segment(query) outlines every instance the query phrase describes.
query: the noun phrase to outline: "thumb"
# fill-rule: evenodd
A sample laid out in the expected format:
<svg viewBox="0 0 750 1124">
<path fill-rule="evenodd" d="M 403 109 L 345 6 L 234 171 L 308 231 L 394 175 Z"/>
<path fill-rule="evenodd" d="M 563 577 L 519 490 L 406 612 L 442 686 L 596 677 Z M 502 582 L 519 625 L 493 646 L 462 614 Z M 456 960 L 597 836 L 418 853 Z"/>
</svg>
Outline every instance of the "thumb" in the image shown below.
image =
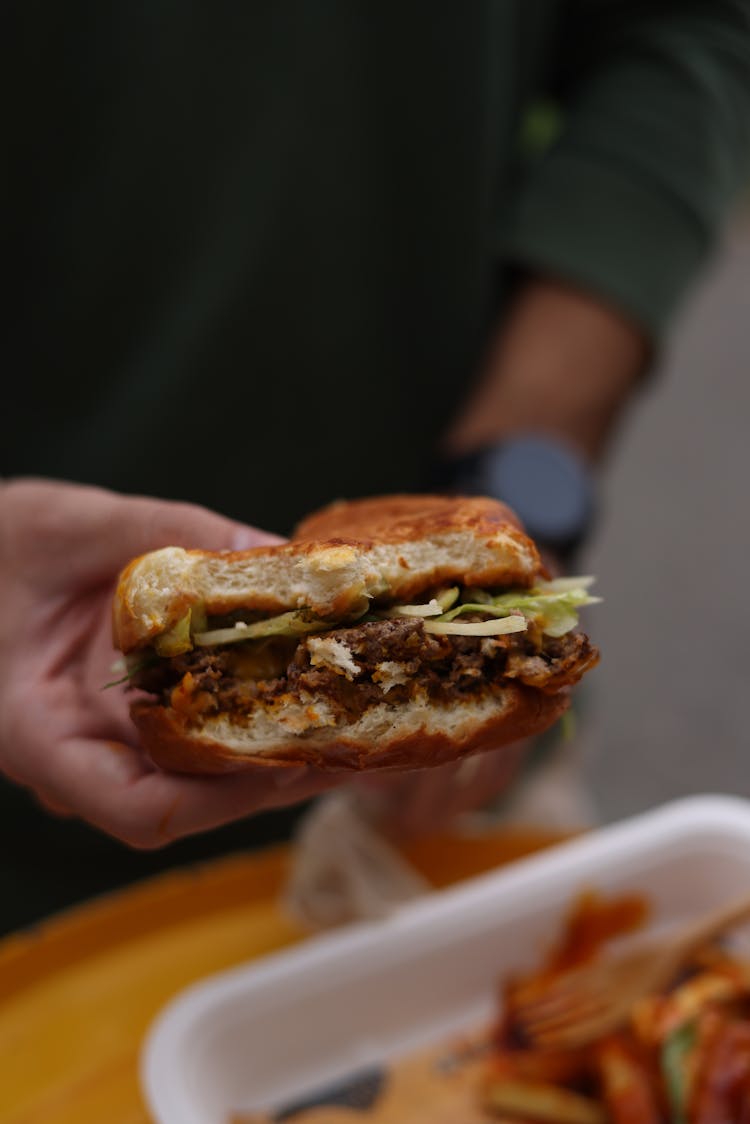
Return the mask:
<svg viewBox="0 0 750 1124">
<path fill-rule="evenodd" d="M 141 497 L 124 497 L 118 501 L 114 513 L 116 524 L 112 538 L 112 549 L 116 553 L 103 562 L 105 570 L 111 571 L 111 563 L 119 566 L 140 554 L 166 546 L 175 546 L 216 551 L 221 550 L 245 550 L 253 547 L 278 543 L 284 541 L 277 536 L 237 522 L 201 506 L 189 503 L 158 500 Z"/>
<path fill-rule="evenodd" d="M 258 528 L 237 522 L 227 517 L 196 504 L 136 497 L 124 498 L 118 512 L 123 533 L 134 550 L 133 555 L 166 546 L 178 546 L 208 550 L 245 550 L 256 546 L 276 544 L 284 541 L 281 537 Z"/>
<path fill-rule="evenodd" d="M 148 551 L 171 545 L 211 550 L 240 549 L 283 541 L 276 536 L 242 524 L 195 504 L 119 494 L 105 489 L 43 480 L 28 480 L 8 488 L 4 495 L 4 507 L 14 528 L 13 547 L 27 580 L 42 579 L 47 593 L 57 580 L 68 589 L 71 583 L 106 584 L 131 559 Z M 58 565 L 61 558 L 65 559 L 65 567 Z"/>
</svg>

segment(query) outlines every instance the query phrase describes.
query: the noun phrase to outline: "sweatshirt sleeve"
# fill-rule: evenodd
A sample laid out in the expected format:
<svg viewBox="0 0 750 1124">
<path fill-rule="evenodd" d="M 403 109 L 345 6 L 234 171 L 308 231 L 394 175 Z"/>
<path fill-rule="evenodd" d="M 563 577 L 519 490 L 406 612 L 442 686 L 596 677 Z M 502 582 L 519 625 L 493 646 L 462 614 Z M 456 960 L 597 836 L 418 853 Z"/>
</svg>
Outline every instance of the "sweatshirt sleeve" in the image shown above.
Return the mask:
<svg viewBox="0 0 750 1124">
<path fill-rule="evenodd" d="M 750 190 L 750 0 L 682 0 L 678 2 L 589 2 L 563 5 L 557 61 L 564 72 L 558 95 L 563 124 L 553 144 L 525 171 L 499 229 L 499 249 L 504 261 L 568 279 L 599 294 L 639 321 L 654 338 L 660 336 L 691 280 L 711 253 L 729 209 L 744 186 Z"/>
</svg>

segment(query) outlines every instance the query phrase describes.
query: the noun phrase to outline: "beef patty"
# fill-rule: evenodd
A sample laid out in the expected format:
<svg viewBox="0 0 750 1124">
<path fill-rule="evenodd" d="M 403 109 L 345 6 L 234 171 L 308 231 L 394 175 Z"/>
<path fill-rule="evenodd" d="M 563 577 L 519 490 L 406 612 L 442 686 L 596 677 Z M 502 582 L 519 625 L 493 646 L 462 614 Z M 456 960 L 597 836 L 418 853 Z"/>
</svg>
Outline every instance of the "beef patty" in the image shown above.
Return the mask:
<svg viewBox="0 0 750 1124">
<path fill-rule="evenodd" d="M 598 662 L 599 653 L 583 633 L 573 631 L 555 639 L 531 631 L 495 637 L 441 636 L 425 632 L 422 620 L 404 618 L 370 622 L 302 638 L 279 638 L 212 648 L 199 648 L 140 670 L 132 679 L 133 686 L 158 695 L 166 707 L 175 702 L 171 691 L 180 684 L 180 710 L 188 707 L 197 713 L 230 712 L 239 716 L 282 697 L 297 696 L 302 702 L 323 695 L 342 719 L 353 720 L 376 702 L 405 703 L 420 693 L 433 701 L 447 703 L 486 693 L 512 679 L 548 693 L 576 683 L 586 671 Z"/>
</svg>

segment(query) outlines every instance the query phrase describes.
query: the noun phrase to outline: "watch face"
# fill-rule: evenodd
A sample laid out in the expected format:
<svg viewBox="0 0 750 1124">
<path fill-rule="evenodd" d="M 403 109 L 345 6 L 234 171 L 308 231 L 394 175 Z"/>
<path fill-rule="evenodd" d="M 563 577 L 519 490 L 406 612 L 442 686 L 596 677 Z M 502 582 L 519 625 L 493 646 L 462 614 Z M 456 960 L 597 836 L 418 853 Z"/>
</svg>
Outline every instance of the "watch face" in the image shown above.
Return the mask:
<svg viewBox="0 0 750 1124">
<path fill-rule="evenodd" d="M 591 485 L 583 463 L 568 450 L 547 441 L 532 438 L 512 441 L 491 451 L 487 468 L 497 486 L 497 495 L 504 498 L 535 535 L 550 542 L 565 541 L 580 536 L 588 527 L 592 504 Z"/>
</svg>

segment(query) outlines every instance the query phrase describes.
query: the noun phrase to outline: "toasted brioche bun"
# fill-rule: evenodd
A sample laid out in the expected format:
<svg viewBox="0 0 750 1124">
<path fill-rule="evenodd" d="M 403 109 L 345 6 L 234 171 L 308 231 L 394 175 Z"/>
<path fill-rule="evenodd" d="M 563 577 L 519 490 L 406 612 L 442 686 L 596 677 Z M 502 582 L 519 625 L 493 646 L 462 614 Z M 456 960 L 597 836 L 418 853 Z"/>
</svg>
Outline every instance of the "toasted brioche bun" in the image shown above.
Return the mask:
<svg viewBox="0 0 750 1124">
<path fill-rule="evenodd" d="M 541 733 L 555 722 L 570 705 L 567 690 L 549 694 L 511 682 L 475 700 L 442 707 L 426 701 L 414 701 L 395 707 L 383 704 L 371 708 L 346 728 L 317 725 L 292 707 L 268 711 L 251 724 L 236 724 L 229 715 L 214 718 L 197 727 L 186 727 L 176 712 L 149 701 L 139 701 L 130 710 L 142 740 L 154 762 L 164 769 L 192 773 L 224 773 L 246 768 L 308 766 L 330 771 L 410 770 L 440 765 Z M 325 721 L 325 706 L 316 704 L 317 719 Z M 308 722 L 302 735 L 293 731 Z"/>
<path fill-rule="evenodd" d="M 121 574 L 113 603 L 114 645 L 125 653 L 149 645 L 156 636 L 173 626 L 192 606 L 200 604 L 209 616 L 223 615 L 237 609 L 277 612 L 304 607 L 323 617 L 341 618 L 364 611 L 370 601 L 405 601 L 438 584 L 459 581 L 466 586 L 528 586 L 545 573 L 535 544 L 523 533 L 514 514 L 504 504 L 490 498 L 395 495 L 334 504 L 302 522 L 289 543 L 239 552 L 192 550 L 169 546 L 135 558 Z"/>
<path fill-rule="evenodd" d="M 147 647 L 196 605 L 210 618 L 239 610 L 277 612 L 305 608 L 344 627 L 372 606 L 409 601 L 442 584 L 487 587 L 528 587 L 547 575 L 536 547 L 507 506 L 490 498 L 395 495 L 333 504 L 302 521 L 290 543 L 239 552 L 215 552 L 168 547 L 136 558 L 122 573 L 113 603 L 115 644 L 126 654 Z M 450 702 L 431 700 L 426 691 L 418 690 L 405 701 L 388 700 L 387 692 L 348 719 L 324 693 L 284 693 L 262 700 L 246 713 L 183 708 L 174 700 L 137 698 L 130 709 L 143 745 L 157 766 L 182 772 L 218 773 L 240 769 L 303 765 L 337 771 L 421 768 L 452 761 L 542 732 L 558 719 L 569 705 L 569 690 L 544 691 L 511 678 L 492 683 L 478 680 L 476 688 Z M 319 648 L 326 643 L 323 635 L 311 642 Z"/>
</svg>

